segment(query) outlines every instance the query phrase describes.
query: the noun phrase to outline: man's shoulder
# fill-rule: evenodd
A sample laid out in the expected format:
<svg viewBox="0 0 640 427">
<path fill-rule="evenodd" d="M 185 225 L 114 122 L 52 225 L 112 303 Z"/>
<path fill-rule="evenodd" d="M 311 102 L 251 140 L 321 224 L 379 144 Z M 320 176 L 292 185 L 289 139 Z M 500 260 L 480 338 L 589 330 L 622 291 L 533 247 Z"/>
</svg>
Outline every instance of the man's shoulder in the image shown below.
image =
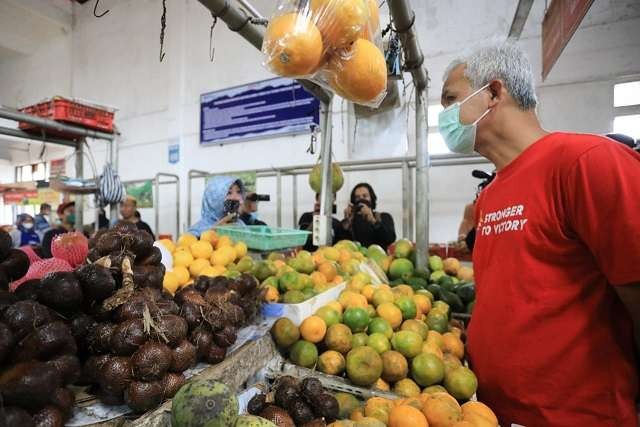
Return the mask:
<svg viewBox="0 0 640 427">
<path fill-rule="evenodd" d="M 572 161 L 577 159 L 586 153 L 596 148 L 603 147 L 608 148 L 616 146 L 617 143 L 606 137 L 600 135 L 584 133 L 555 132 L 549 136 L 550 140 L 547 145 L 554 156 L 558 156 L 558 160 L 563 160 Z"/>
</svg>

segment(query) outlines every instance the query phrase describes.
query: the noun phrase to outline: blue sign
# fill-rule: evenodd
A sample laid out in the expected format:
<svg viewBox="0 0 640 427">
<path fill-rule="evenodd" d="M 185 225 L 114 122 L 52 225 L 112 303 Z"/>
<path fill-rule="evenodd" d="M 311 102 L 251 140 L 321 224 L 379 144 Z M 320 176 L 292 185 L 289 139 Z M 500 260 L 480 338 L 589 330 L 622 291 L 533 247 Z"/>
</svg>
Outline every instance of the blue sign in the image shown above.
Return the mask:
<svg viewBox="0 0 640 427">
<path fill-rule="evenodd" d="M 200 128 L 200 144 L 219 144 L 272 136 L 306 133 L 319 125 L 320 102 L 305 90 L 297 81 L 283 78 L 272 79 L 213 92 L 201 95 Z"/>
<path fill-rule="evenodd" d="M 179 162 L 180 152 L 180 148 L 179 144 L 173 144 L 168 146 L 168 153 L 169 163 L 171 164 L 175 164 Z"/>
</svg>

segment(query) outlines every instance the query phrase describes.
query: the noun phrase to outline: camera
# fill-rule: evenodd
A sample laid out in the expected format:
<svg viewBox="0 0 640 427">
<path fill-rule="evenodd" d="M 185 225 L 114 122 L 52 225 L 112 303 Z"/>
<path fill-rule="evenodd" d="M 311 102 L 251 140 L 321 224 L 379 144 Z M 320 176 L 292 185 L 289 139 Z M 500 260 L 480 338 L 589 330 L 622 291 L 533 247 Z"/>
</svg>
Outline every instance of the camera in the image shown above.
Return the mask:
<svg viewBox="0 0 640 427">
<path fill-rule="evenodd" d="M 266 202 L 270 201 L 270 195 L 267 194 L 263 195 L 264 194 L 250 193 L 246 198 L 246 200 L 254 202 Z"/>
<path fill-rule="evenodd" d="M 365 206 L 371 207 L 371 202 L 367 200 L 363 199 L 356 199 L 354 205 L 354 212 L 357 213 L 361 211 L 362 207 L 362 205 L 367 205 Z"/>
<path fill-rule="evenodd" d="M 229 214 L 236 214 L 238 211 L 240 206 L 240 202 L 236 200 L 224 200 L 223 212 L 225 216 Z"/>
</svg>

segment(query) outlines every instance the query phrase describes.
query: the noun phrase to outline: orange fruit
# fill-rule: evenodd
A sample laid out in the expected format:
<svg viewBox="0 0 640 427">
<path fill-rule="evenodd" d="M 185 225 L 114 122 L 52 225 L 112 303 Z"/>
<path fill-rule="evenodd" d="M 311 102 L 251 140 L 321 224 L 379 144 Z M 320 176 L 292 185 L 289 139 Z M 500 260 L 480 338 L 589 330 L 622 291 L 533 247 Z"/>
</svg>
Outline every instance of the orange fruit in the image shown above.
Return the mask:
<svg viewBox="0 0 640 427">
<path fill-rule="evenodd" d="M 345 354 L 351 350 L 352 346 L 352 339 L 353 335 L 350 328 L 343 324 L 339 323 L 329 327 L 326 334 L 324 343 L 329 350 L 333 350 Z"/>
<path fill-rule="evenodd" d="M 361 407 L 353 410 L 348 418 L 352 421 L 360 421 L 364 419 L 364 409 L 365 408 Z M 349 425 L 352 427 L 353 425 L 354 424 Z"/>
<path fill-rule="evenodd" d="M 456 399 L 447 393 L 420 394 L 420 397 L 423 403 L 423 414 L 426 416 L 429 426 L 434 427 L 448 427 L 455 423 L 455 422 L 462 421 L 462 411 Z"/>
<path fill-rule="evenodd" d="M 342 284 L 344 282 L 344 278 L 340 275 L 336 275 L 338 276 L 335 276 L 331 283 L 335 285 Z"/>
<path fill-rule="evenodd" d="M 335 263 L 327 261 L 323 263 L 318 266 L 317 270 L 325 276 L 327 281 L 331 281 L 337 276 L 338 272 Z"/>
<path fill-rule="evenodd" d="M 477 425 L 469 421 L 463 420 L 452 424 L 452 427 L 478 427 Z"/>
<path fill-rule="evenodd" d="M 339 252 L 339 263 L 344 264 L 350 261 L 351 261 L 352 257 L 351 252 L 345 249 L 340 249 Z"/>
<path fill-rule="evenodd" d="M 198 277 L 205 268 L 210 266 L 209 259 L 198 258 L 194 260 L 194 261 L 189 267 L 189 271 L 192 277 Z"/>
<path fill-rule="evenodd" d="M 224 266 L 215 265 L 217 266 L 208 266 L 201 270 L 200 272 L 200 276 L 215 277 L 223 275 L 227 270 Z"/>
<path fill-rule="evenodd" d="M 408 372 L 408 363 L 405 357 L 400 353 L 396 351 L 387 351 L 381 355 L 383 363 L 383 368 L 382 379 L 390 384 L 401 380 L 407 376 Z"/>
<path fill-rule="evenodd" d="M 343 48 L 348 46 L 355 41 L 366 25 L 369 15 L 368 6 L 364 0 L 311 0 L 310 5 L 314 20 L 319 28 L 325 42 L 330 48 Z"/>
<path fill-rule="evenodd" d="M 247 255 L 248 251 L 248 246 L 243 242 L 241 241 L 236 243 L 234 247 L 236 254 L 237 258 L 241 258 Z"/>
<path fill-rule="evenodd" d="M 391 326 L 394 330 L 398 328 L 402 323 L 402 313 L 399 308 L 392 303 L 386 302 L 377 306 L 376 311 L 379 317 L 381 317 L 388 321 Z"/>
<path fill-rule="evenodd" d="M 312 315 L 304 320 L 303 321 L 300 326 L 300 332 L 303 339 L 312 343 L 317 343 L 323 340 L 327 331 L 326 325 L 323 319 L 316 315 Z"/>
<path fill-rule="evenodd" d="M 365 285 L 360 291 L 362 295 L 366 298 L 369 303 L 373 303 L 373 296 L 377 288 L 376 286 L 369 284 L 370 285 Z"/>
<path fill-rule="evenodd" d="M 411 398 L 400 399 L 395 402 L 397 402 L 395 406 L 399 406 L 404 405 L 413 407 L 421 411 L 422 411 L 422 402 L 419 397 L 409 397 Z"/>
<path fill-rule="evenodd" d="M 416 397 L 420 396 L 421 390 L 419 386 L 412 380 L 408 378 L 405 378 L 395 383 L 393 388 L 393 392 L 401 396 L 408 397 Z"/>
<path fill-rule="evenodd" d="M 442 336 L 444 346 L 443 351 L 450 353 L 457 357 L 458 359 L 462 359 L 464 356 L 464 345 L 462 341 L 455 334 L 448 332 Z"/>
<path fill-rule="evenodd" d="M 233 246 L 233 242 L 231 238 L 230 237 L 225 235 L 225 236 L 220 236 L 216 245 L 216 249 L 218 249 L 222 247 L 231 246 Z"/>
<path fill-rule="evenodd" d="M 163 280 L 163 288 L 172 294 L 174 294 L 180 285 L 177 275 L 171 271 L 166 271 Z"/>
<path fill-rule="evenodd" d="M 439 348 L 444 349 L 444 341 L 442 336 L 439 332 L 431 330 L 429 330 L 426 340 L 428 342 L 432 342 L 439 347 Z"/>
<path fill-rule="evenodd" d="M 395 299 L 394 295 L 390 288 L 384 288 L 380 285 L 374 292 L 372 298 L 373 305 L 376 307 L 384 303 L 393 303 Z"/>
<path fill-rule="evenodd" d="M 419 314 L 426 314 L 430 311 L 431 307 L 431 300 L 425 295 L 419 294 L 415 294 L 412 298 L 418 309 Z"/>
<path fill-rule="evenodd" d="M 429 425 L 424 415 L 420 410 L 408 405 L 402 405 L 394 407 L 390 412 L 388 419 L 388 427 L 428 427 Z"/>
<path fill-rule="evenodd" d="M 177 279 L 179 284 L 182 286 L 186 285 L 189 281 L 190 279 L 190 275 L 189 270 L 185 267 L 180 266 L 176 266 L 173 268 L 173 272 Z"/>
<path fill-rule="evenodd" d="M 439 346 L 435 343 L 432 341 L 428 341 L 428 340 L 423 343 L 422 349 L 422 353 L 428 353 L 432 354 L 436 356 L 441 360 L 443 360 L 443 353 Z"/>
<path fill-rule="evenodd" d="M 327 279 L 324 274 L 318 271 L 314 271 L 310 276 L 314 285 L 314 287 L 316 286 L 320 286 L 328 284 L 327 283 Z"/>
<path fill-rule="evenodd" d="M 273 18 L 267 27 L 262 48 L 263 53 L 267 56 L 269 67 L 277 74 L 287 77 L 302 77 L 312 74 L 318 67 L 322 59 L 324 50 L 322 36 L 319 30 L 309 17 L 296 13 L 290 13 Z"/>
<path fill-rule="evenodd" d="M 188 267 L 194 260 L 192 254 L 188 251 L 179 250 L 175 252 L 173 256 L 173 267 Z"/>
<path fill-rule="evenodd" d="M 263 301 L 269 303 L 274 303 L 278 302 L 279 298 L 279 293 L 277 289 L 271 286 L 263 286 L 264 290 Z"/>
<path fill-rule="evenodd" d="M 385 381 L 381 378 L 380 378 L 373 384 L 373 388 L 383 391 L 390 391 L 390 385 Z"/>
<path fill-rule="evenodd" d="M 380 397 L 372 397 L 366 401 L 364 408 L 364 416 L 369 417 L 375 418 L 384 423 L 388 425 L 389 414 L 393 407 L 393 401 Z"/>
<path fill-rule="evenodd" d="M 189 233 L 185 233 L 179 237 L 177 242 L 177 246 L 189 247 L 198 240 L 194 235 Z"/>
<path fill-rule="evenodd" d="M 345 370 L 346 362 L 344 356 L 340 353 L 336 351 L 332 350 L 328 350 L 320 355 L 318 359 L 318 369 L 322 372 L 329 375 L 340 375 Z"/>
<path fill-rule="evenodd" d="M 339 302 L 334 300 L 327 303 L 327 304 L 324 305 L 332 308 L 341 314 L 343 313 L 344 308 Z"/>
<path fill-rule="evenodd" d="M 160 242 L 170 253 L 173 253 L 176 249 L 176 245 L 169 239 L 161 239 Z"/>
<path fill-rule="evenodd" d="M 341 293 L 338 299 L 340 303 L 345 309 L 358 307 L 361 308 L 367 308 L 368 304 L 366 298 L 362 295 L 353 291 L 346 290 Z"/>
<path fill-rule="evenodd" d="M 215 246 L 219 238 L 215 230 L 205 230 L 200 236 L 200 240 L 203 241 L 209 242 L 211 245 Z"/>
<path fill-rule="evenodd" d="M 322 249 L 322 254 L 325 259 L 336 262 L 339 260 L 340 254 L 339 249 L 338 249 L 334 247 L 326 247 Z"/>
<path fill-rule="evenodd" d="M 395 286 L 392 290 L 392 291 L 396 297 L 405 296 L 409 297 L 413 297 L 414 293 L 413 289 L 410 286 L 402 284 L 401 285 Z"/>
<path fill-rule="evenodd" d="M 486 405 L 480 402 L 470 401 L 462 405 L 462 414 L 465 421 L 471 422 L 473 426 L 486 427 L 484 426 L 498 427 L 498 419 L 491 409 Z"/>
</svg>

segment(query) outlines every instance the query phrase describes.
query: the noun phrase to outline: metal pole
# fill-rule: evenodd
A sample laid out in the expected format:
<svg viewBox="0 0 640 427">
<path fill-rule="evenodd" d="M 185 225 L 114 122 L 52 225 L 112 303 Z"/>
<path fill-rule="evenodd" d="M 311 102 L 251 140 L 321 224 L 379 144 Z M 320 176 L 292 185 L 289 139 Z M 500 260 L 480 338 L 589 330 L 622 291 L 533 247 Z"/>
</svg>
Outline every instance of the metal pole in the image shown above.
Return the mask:
<svg viewBox="0 0 640 427">
<path fill-rule="evenodd" d="M 109 161 L 111 164 L 113 169 L 117 172 L 118 168 L 118 142 L 117 138 L 115 138 L 109 142 Z M 115 222 L 118 217 L 118 203 L 110 203 L 110 213 L 109 217 L 110 221 Z"/>
<path fill-rule="evenodd" d="M 75 224 L 75 230 L 83 233 L 83 225 L 84 217 L 83 219 L 84 209 L 83 205 L 84 197 L 80 194 L 76 194 L 75 202 L 75 215 L 76 219 Z M 84 179 L 83 172 L 83 141 L 79 141 L 77 144 L 75 154 L 75 163 L 76 177 L 80 179 Z"/>
<path fill-rule="evenodd" d="M 416 90 L 416 167 L 416 258 L 417 268 L 426 268 L 428 261 L 429 237 L 429 174 L 430 162 L 428 150 L 427 137 L 428 124 L 425 109 L 424 99 L 427 99 L 427 88 L 423 90 Z"/>
<path fill-rule="evenodd" d="M 181 192 L 180 185 L 180 179 L 179 175 L 176 175 L 176 235 L 172 237 L 177 241 L 178 237 L 180 234 L 180 190 Z"/>
<path fill-rule="evenodd" d="M 403 162 L 401 171 L 402 173 L 402 194 L 403 218 L 402 227 L 403 233 L 403 237 L 411 239 L 412 236 L 409 235 L 409 225 L 411 213 L 409 209 L 410 195 L 409 197 L 410 190 L 411 192 L 410 185 L 409 176 L 411 172 L 409 168 L 408 162 Z"/>
<path fill-rule="evenodd" d="M 75 135 L 82 138 L 87 137 L 106 140 L 113 140 L 116 135 L 87 129 L 81 127 L 65 124 L 55 121 L 35 116 L 21 112 L 12 108 L 0 105 L 0 118 L 33 124 L 46 129 L 50 129 Z"/>
<path fill-rule="evenodd" d="M 276 177 L 276 183 L 277 185 L 276 192 L 277 222 L 277 226 L 282 228 L 282 173 L 278 169 Z"/>
<path fill-rule="evenodd" d="M 319 241 L 320 245 L 330 245 L 332 241 L 331 233 L 333 197 L 332 186 L 332 167 L 331 163 L 332 147 L 331 103 L 323 103 L 321 105 L 321 161 L 322 175 L 320 212 L 325 225 L 325 233 L 319 236 Z"/>
<path fill-rule="evenodd" d="M 405 69 L 411 72 L 416 91 L 426 89 L 428 82 L 428 76 L 426 71 L 423 66 L 424 60 L 424 56 L 419 45 L 417 35 L 415 29 L 415 13 L 410 4 L 409 0 L 389 0 L 388 3 L 389 10 L 392 17 L 395 29 L 399 36 L 403 47 L 405 63 Z"/>
<path fill-rule="evenodd" d="M 160 178 L 160 174 L 156 174 L 154 181 L 154 195 L 153 193 L 154 201 L 154 211 L 155 229 L 156 235 L 160 235 L 160 219 L 159 194 L 160 188 L 159 184 Z"/>
<path fill-rule="evenodd" d="M 76 147 L 76 143 L 73 141 L 55 138 L 45 136 L 44 139 L 36 134 L 32 134 L 16 129 L 9 128 L 5 127 L 0 127 L 0 134 L 26 139 L 48 143 L 51 143 L 71 147 Z"/>
<path fill-rule="evenodd" d="M 250 3 L 246 0 L 237 0 L 245 9 L 255 17 L 260 19 L 264 19 L 264 15 L 263 17 L 258 10 Z"/>
<path fill-rule="evenodd" d="M 298 220 L 298 195 L 297 182 L 298 180 L 296 175 L 292 175 L 292 202 L 293 228 L 297 228 Z"/>
</svg>

